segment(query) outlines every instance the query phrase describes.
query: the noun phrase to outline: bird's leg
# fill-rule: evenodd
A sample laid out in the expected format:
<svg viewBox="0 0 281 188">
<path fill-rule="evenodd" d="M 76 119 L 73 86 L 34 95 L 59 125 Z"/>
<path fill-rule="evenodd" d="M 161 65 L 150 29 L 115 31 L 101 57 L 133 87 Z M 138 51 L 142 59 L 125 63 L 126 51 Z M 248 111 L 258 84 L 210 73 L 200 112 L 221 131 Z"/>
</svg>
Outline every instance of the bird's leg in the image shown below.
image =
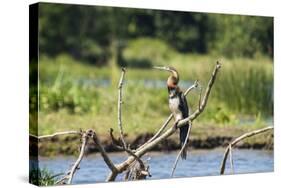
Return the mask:
<svg viewBox="0 0 281 188">
<path fill-rule="evenodd" d="M 176 120 L 173 126 L 173 128 L 175 131 L 178 127 L 177 126 L 180 120 L 178 120 L 180 119 Z"/>
</svg>

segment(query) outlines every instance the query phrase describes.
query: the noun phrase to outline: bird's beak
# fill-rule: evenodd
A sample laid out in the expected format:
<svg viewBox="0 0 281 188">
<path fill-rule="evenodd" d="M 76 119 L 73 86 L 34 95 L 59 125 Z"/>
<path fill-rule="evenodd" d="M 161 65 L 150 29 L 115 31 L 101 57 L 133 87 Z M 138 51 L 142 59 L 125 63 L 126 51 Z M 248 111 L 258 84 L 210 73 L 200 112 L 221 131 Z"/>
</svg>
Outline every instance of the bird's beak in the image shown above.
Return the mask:
<svg viewBox="0 0 281 188">
<path fill-rule="evenodd" d="M 167 71 L 172 72 L 170 68 L 168 67 L 162 66 L 164 67 L 157 66 L 152 67 L 155 69 Z"/>
</svg>

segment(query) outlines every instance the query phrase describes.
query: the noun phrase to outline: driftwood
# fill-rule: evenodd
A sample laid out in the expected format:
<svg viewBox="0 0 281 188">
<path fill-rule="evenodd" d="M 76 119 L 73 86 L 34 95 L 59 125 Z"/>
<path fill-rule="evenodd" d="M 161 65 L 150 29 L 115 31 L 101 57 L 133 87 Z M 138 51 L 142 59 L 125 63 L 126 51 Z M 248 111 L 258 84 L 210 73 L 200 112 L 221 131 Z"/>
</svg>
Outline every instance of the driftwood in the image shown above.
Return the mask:
<svg viewBox="0 0 281 188">
<path fill-rule="evenodd" d="M 273 128 L 272 126 L 268 126 L 268 127 L 261 129 L 252 131 L 244 134 L 240 136 L 231 142 L 225 150 L 223 158 L 221 163 L 220 174 L 224 174 L 226 162 L 229 153 L 230 157 L 230 164 L 232 172 L 233 174 L 234 172 L 233 162 L 232 155 L 232 149 L 236 144 L 245 139 L 251 137 L 265 132 L 271 130 L 273 130 Z"/>
<path fill-rule="evenodd" d="M 88 130 L 84 132 L 80 131 L 69 131 L 65 132 L 55 133 L 51 135 L 41 136 L 32 136 L 40 140 L 45 138 L 49 138 L 60 135 L 71 134 L 80 134 L 82 138 L 82 143 L 79 156 L 75 163 L 69 172 L 62 179 L 57 182 L 57 184 L 62 184 L 64 183 L 71 184 L 74 176 L 85 153 L 85 148 L 89 140 L 92 139 L 99 151 L 107 166 L 111 170 L 107 177 L 106 181 L 114 181 L 118 174 L 125 172 L 125 180 L 145 179 L 148 176 L 150 176 L 149 169 L 149 165 L 142 161 L 141 157 L 143 156 L 158 144 L 172 135 L 177 131 L 175 128 L 171 127 L 165 130 L 172 118 L 172 115 L 170 115 L 163 125 L 159 129 L 154 136 L 142 145 L 134 150 L 130 149 L 129 145 L 127 145 L 125 141 L 123 128 L 122 121 L 122 89 L 125 72 L 123 67 L 118 87 L 118 127 L 120 135 L 119 139 L 114 138 L 113 129 L 110 129 L 110 135 L 114 146 L 124 151 L 128 154 L 128 158 L 124 161 L 118 164 L 114 164 L 111 160 L 109 156 L 101 144 L 97 135 L 94 130 Z M 177 127 L 178 128 L 185 125 L 188 121 L 191 124 L 204 110 L 206 106 L 211 90 L 216 79 L 217 74 L 222 66 L 218 61 L 213 71 L 210 79 L 206 88 L 202 101 L 201 100 L 201 94 L 200 92 L 198 109 L 192 114 L 188 117 L 178 122 Z M 198 86 L 198 80 L 193 85 L 184 92 L 185 96 L 191 91 Z M 172 169 L 172 175 L 173 175 L 178 161 L 178 156 Z M 190 125 L 186 141 L 186 143 L 189 136 L 191 127 Z M 179 152 L 179 156 L 182 151 L 182 148 Z"/>
</svg>

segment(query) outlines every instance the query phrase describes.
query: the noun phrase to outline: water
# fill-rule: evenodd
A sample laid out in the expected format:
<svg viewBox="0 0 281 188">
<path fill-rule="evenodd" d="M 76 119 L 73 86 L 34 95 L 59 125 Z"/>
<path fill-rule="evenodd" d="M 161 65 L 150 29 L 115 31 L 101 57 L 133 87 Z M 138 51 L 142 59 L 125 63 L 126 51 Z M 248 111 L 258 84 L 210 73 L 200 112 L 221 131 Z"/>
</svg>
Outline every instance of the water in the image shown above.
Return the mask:
<svg viewBox="0 0 281 188">
<path fill-rule="evenodd" d="M 212 150 L 194 150 L 189 152 L 186 161 L 179 160 L 178 166 L 175 173 L 174 177 L 191 177 L 206 176 L 219 175 L 221 161 L 224 153 L 224 149 L 216 149 Z M 245 173 L 268 172 L 272 172 L 274 168 L 273 151 L 255 150 L 235 149 L 233 152 L 234 168 L 235 174 Z M 77 171 L 73 180 L 73 184 L 89 183 L 104 182 L 105 179 L 109 171 L 99 154 L 94 154 L 84 158 L 80 165 L 80 170 Z M 153 176 L 147 179 L 156 179 L 169 178 L 173 164 L 177 154 L 176 152 L 165 153 L 161 152 L 151 152 L 148 156 L 144 156 L 143 160 L 150 158 L 148 162 L 150 166 L 150 172 Z M 54 158 L 40 158 L 39 164 L 40 168 L 46 168 L 55 173 L 59 173 L 64 172 L 69 169 L 76 159 L 73 157 L 56 157 Z M 125 153 L 114 153 L 109 155 L 114 163 L 122 162 L 126 157 Z M 230 166 L 228 161 L 227 163 L 225 173 L 230 175 Z M 117 180 L 122 180 L 122 176 L 118 176 Z"/>
</svg>

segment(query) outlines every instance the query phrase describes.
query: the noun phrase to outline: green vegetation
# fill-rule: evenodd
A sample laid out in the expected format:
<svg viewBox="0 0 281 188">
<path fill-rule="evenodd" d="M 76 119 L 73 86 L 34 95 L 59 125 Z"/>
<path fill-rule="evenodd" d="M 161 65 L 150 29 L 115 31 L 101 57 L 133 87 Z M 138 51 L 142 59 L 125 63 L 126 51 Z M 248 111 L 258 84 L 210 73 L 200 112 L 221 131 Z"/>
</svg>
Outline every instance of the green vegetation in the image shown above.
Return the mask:
<svg viewBox="0 0 281 188">
<path fill-rule="evenodd" d="M 273 58 L 273 17 L 267 17 L 250 16 L 236 15 L 212 14 L 188 12 L 125 8 L 94 6 L 86 6 L 59 4 L 40 3 L 39 9 L 40 53 L 47 54 L 54 57 L 62 53 L 69 53 L 76 59 L 97 65 L 103 65 L 109 63 L 112 53 L 111 49 L 114 45 L 118 48 L 117 53 L 127 46 L 133 40 L 143 37 L 150 37 L 164 42 L 168 44 L 177 51 L 184 53 L 212 53 L 216 55 L 222 55 L 226 57 L 256 57 L 259 53 Z M 136 53 L 146 50 L 146 48 L 142 48 Z M 147 62 L 141 62 L 141 67 Z M 131 62 L 118 62 L 124 64 Z M 150 44 L 145 46 L 151 48 Z"/>
<path fill-rule="evenodd" d="M 39 186 L 50 186 L 55 184 L 56 179 L 58 175 L 54 175 L 49 171 L 46 169 L 31 169 L 29 173 L 29 179 L 30 183 Z"/>
<path fill-rule="evenodd" d="M 109 128 L 117 128 L 117 86 L 120 75 L 120 66 L 127 67 L 123 97 L 124 101 L 123 112 L 124 132 L 136 137 L 138 134 L 155 132 L 162 124 L 170 113 L 167 102 L 167 90 L 165 85 L 168 73 L 151 69 L 155 65 L 173 66 L 180 72 L 180 87 L 185 91 L 194 81 L 198 79 L 204 91 L 216 61 L 219 60 L 223 66 L 210 96 L 206 110 L 194 123 L 193 134 L 199 138 L 208 135 L 218 135 L 222 131 L 221 135 L 231 135 L 235 136 L 252 129 L 265 126 L 273 115 L 273 17 L 263 17 L 213 14 L 120 8 L 53 4 L 40 3 L 39 10 L 39 102 L 37 100 L 36 87 L 30 89 L 30 124 L 30 133 L 42 135 L 65 130 L 75 130 L 93 128 L 103 137 L 108 134 Z M 192 112 L 197 109 L 199 89 L 191 92 L 187 99 Z M 31 67 L 31 80 L 37 79 L 36 67 Z M 67 152 L 70 146 L 66 145 L 61 148 Z M 37 101 L 40 109 L 37 114 Z M 37 115 L 40 120 L 37 125 Z"/>
<path fill-rule="evenodd" d="M 80 63 L 66 55 L 61 55 L 54 59 L 43 57 L 40 60 L 40 79 L 39 84 L 40 91 L 39 102 L 40 109 L 39 116 L 39 135 L 65 130 L 94 128 L 102 134 L 107 134 L 110 127 L 116 127 L 117 119 L 117 85 L 111 85 L 112 79 L 118 79 L 120 78 L 112 75 L 112 70 L 106 67 L 97 67 Z M 271 60 L 264 57 L 252 60 L 250 59 L 228 59 L 222 58 L 223 68 L 219 76 L 205 112 L 200 117 L 197 121 L 200 125 L 206 123 L 232 125 L 240 124 L 240 119 L 253 119 L 252 124 L 264 124 L 265 118 L 272 115 L 273 76 L 273 72 Z M 165 85 L 168 74 L 163 72 L 152 69 L 127 68 L 127 72 L 125 77 L 123 115 L 125 131 L 129 133 L 137 133 L 154 132 L 162 123 L 169 114 L 167 102 L 167 93 Z M 173 61 L 161 62 L 166 65 L 171 65 L 179 70 L 182 84 L 189 80 L 191 84 L 195 79 L 199 79 L 203 89 L 206 85 L 212 71 L 215 62 L 215 58 L 210 56 L 186 55 L 173 53 Z M 195 90 L 187 98 L 193 112 L 197 108 L 199 91 Z M 187 89 L 188 85 L 183 85 L 182 90 Z M 150 58 L 155 57 L 147 55 L 146 57 Z M 160 83 L 159 87 L 154 86 Z"/>
</svg>

